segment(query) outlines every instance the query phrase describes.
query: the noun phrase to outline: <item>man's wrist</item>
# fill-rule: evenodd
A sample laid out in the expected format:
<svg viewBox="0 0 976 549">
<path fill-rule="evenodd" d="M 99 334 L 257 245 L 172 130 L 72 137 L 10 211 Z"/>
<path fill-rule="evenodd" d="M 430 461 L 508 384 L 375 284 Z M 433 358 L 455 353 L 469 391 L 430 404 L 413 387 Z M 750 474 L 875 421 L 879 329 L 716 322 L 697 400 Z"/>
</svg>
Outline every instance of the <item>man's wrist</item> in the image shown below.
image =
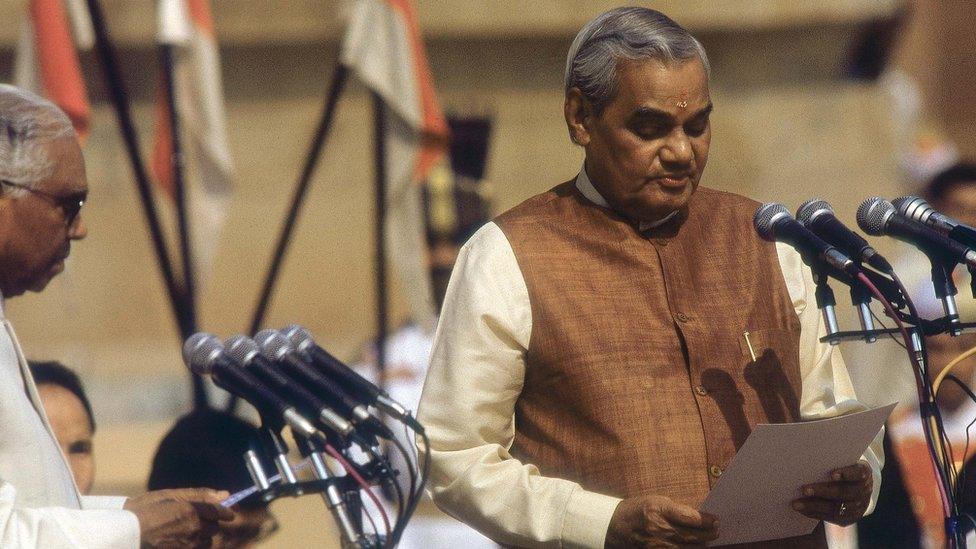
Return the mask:
<svg viewBox="0 0 976 549">
<path fill-rule="evenodd" d="M 622 500 L 618 498 L 588 491 L 578 487 L 571 494 L 565 510 L 562 527 L 562 547 L 569 548 L 588 548 L 603 549 L 610 522 L 617 507 Z"/>
</svg>

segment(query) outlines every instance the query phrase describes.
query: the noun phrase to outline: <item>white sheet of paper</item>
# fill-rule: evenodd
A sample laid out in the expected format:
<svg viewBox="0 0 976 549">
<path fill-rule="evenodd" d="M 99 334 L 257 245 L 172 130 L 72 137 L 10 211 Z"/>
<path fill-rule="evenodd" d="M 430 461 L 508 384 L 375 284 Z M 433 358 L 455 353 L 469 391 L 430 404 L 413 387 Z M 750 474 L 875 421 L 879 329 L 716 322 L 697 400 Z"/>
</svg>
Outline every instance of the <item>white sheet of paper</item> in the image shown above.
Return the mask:
<svg viewBox="0 0 976 549">
<path fill-rule="evenodd" d="M 800 496 L 799 489 L 802 485 L 826 480 L 830 470 L 856 463 L 879 431 L 896 404 L 828 419 L 797 423 L 757 425 L 710 492 L 700 509 L 719 518 L 719 539 L 709 544 L 713 546 L 777 539 L 809 534 L 819 521 L 804 516 L 792 509 L 790 502 Z"/>
</svg>

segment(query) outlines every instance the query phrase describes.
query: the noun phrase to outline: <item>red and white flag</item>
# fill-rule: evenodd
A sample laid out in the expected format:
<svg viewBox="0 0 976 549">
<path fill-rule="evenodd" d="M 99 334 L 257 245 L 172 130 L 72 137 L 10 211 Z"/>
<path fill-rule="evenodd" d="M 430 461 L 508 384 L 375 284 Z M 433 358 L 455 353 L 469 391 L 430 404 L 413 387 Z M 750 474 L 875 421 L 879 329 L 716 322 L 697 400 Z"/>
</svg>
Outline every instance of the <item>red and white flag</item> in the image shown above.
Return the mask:
<svg viewBox="0 0 976 549">
<path fill-rule="evenodd" d="M 187 199 L 191 223 L 191 244 L 199 273 L 205 274 L 212 264 L 220 232 L 225 222 L 232 190 L 233 166 L 227 136 L 219 54 L 210 7 L 208 0 L 158 0 L 158 42 L 173 47 L 173 73 L 177 115 L 182 138 Z M 174 178 L 171 161 L 172 153 L 172 128 L 165 85 L 159 85 L 156 101 L 156 126 L 151 168 L 156 181 L 164 193 L 171 198 L 175 197 Z"/>
<path fill-rule="evenodd" d="M 15 63 L 14 85 L 41 95 L 58 105 L 70 118 L 79 137 L 83 141 L 89 132 L 91 111 L 80 67 L 77 44 L 84 49 L 90 49 L 93 42 L 90 20 L 86 8 L 75 0 L 28 0 L 27 15 L 22 26 Z"/>
<path fill-rule="evenodd" d="M 433 323 L 435 308 L 426 261 L 426 245 L 420 185 L 446 150 L 448 129 L 437 99 L 413 3 L 409 0 L 356 0 L 352 7 L 339 61 L 354 72 L 363 83 L 381 97 L 385 103 L 387 198 L 388 220 L 386 234 L 391 257 L 400 272 L 415 320 L 429 327 Z"/>
</svg>

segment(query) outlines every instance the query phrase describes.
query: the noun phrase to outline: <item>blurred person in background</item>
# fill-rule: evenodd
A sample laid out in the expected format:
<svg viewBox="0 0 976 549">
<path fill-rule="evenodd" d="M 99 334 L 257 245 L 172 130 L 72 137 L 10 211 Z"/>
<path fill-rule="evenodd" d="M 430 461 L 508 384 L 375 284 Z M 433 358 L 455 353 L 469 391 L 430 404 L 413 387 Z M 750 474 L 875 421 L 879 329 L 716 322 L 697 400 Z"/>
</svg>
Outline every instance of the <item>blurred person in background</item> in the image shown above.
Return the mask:
<svg viewBox="0 0 976 549">
<path fill-rule="evenodd" d="M 944 527 L 940 500 L 933 478 L 927 448 L 918 415 L 917 399 L 912 386 L 900 399 L 900 405 L 890 418 L 886 446 L 887 461 L 883 474 L 882 490 L 875 513 L 858 524 L 858 541 L 861 548 L 887 547 L 911 549 L 922 547 L 935 548 L 944 546 Z M 976 163 L 958 162 L 940 171 L 926 183 L 919 194 L 937 211 L 966 225 L 976 226 Z M 952 447 L 957 470 L 962 470 L 964 463 L 973 464 L 976 434 L 969 426 L 976 418 L 976 404 L 965 391 L 953 383 L 943 381 L 937 399 Z M 935 319 L 944 316 L 942 302 L 936 298 L 931 278 L 929 261 L 915 248 L 902 243 L 899 257 L 894 263 L 895 270 L 904 281 L 923 318 Z M 976 333 L 968 332 L 956 337 L 943 334 L 926 338 L 929 373 L 933 380 L 951 360 L 976 345 Z M 970 286 L 971 276 L 964 267 L 960 266 L 953 271 L 953 280 L 958 290 L 956 298 L 962 322 L 976 321 L 976 307 Z M 971 388 L 976 386 L 976 357 L 970 357 L 953 368 L 952 373 Z M 964 499 L 973 497 L 963 491 Z M 967 481 L 968 474 L 961 481 Z"/>
<path fill-rule="evenodd" d="M 196 410 L 179 419 L 161 441 L 153 460 L 147 488 L 151 490 L 172 489 L 191 487 L 205 487 L 232 493 L 252 486 L 253 482 L 245 465 L 244 454 L 253 448 L 260 455 L 257 429 L 249 423 L 229 413 L 206 408 Z M 277 521 L 263 501 L 250 497 L 234 506 L 236 516 L 234 520 L 222 523 L 213 540 L 213 549 L 236 549 L 250 547 L 271 537 L 278 528 Z M 270 463 L 265 463 L 266 470 L 274 469 Z"/>
<path fill-rule="evenodd" d="M 490 123 L 488 119 L 448 117 L 451 134 L 449 163 L 440 163 L 431 173 L 423 188 L 423 203 L 425 215 L 428 272 L 435 302 L 439 312 L 460 247 L 490 218 L 489 207 L 482 184 L 485 170 Z M 385 388 L 392 398 L 411 410 L 416 410 L 419 404 L 427 371 L 434 334 L 433 327 L 425 327 L 413 322 L 408 322 L 390 335 L 386 343 L 387 366 L 384 374 Z M 464 547 L 472 549 L 498 547 L 471 527 L 439 512 L 430 505 L 421 505 L 406 529 L 399 546 L 404 549 L 422 549 Z M 366 350 L 364 359 L 355 366 L 364 376 L 376 382 L 381 378 L 376 366 L 375 342 Z M 414 448 L 414 442 L 394 420 L 389 424 L 405 448 Z M 390 458 L 396 470 L 405 471 L 407 466 L 398 452 L 390 452 Z M 407 475 L 401 475 L 398 480 L 403 488 L 407 489 Z"/>
<path fill-rule="evenodd" d="M 67 460 L 79 490 L 83 495 L 88 495 L 94 482 L 95 468 L 93 449 L 93 440 L 96 427 L 92 409 L 81 382 L 75 372 L 57 361 L 28 361 L 29 367 L 53 432 Z"/>
<path fill-rule="evenodd" d="M 218 504 L 227 495 L 207 489 L 192 489 L 152 492 L 131 498 L 86 496 L 80 493 L 50 424 L 26 360 L 12 326 L 3 313 L 3 301 L 31 291 L 40 293 L 56 275 L 62 272 L 72 244 L 88 234 L 80 213 L 88 194 L 85 164 L 76 134 L 68 117 L 56 105 L 31 93 L 6 85 L 0 85 L 0 327 L 0 487 L 0 547 L 66 547 L 107 548 L 208 547 L 219 521 L 232 519 L 234 513 Z"/>
</svg>

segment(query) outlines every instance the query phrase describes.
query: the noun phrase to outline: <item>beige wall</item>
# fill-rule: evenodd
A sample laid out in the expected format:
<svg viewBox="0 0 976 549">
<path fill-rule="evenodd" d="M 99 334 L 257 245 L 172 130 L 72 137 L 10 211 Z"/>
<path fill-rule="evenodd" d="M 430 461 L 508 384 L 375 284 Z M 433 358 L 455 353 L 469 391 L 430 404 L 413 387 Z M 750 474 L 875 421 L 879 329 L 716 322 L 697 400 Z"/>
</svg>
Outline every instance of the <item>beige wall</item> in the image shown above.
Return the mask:
<svg viewBox="0 0 976 549">
<path fill-rule="evenodd" d="M 896 196 L 900 189 L 884 98 L 875 86 L 840 80 L 842 58 L 859 22 L 892 11 L 900 2 L 698 1 L 653 2 L 697 30 L 710 53 L 714 70 L 714 140 L 704 184 L 794 206 L 816 194 L 829 200 L 850 223 L 859 200 L 870 195 Z M 112 113 L 96 83 L 95 129 L 85 148 L 92 196 L 84 214 L 91 236 L 74 248 L 68 271 L 41 294 L 11 300 L 8 311 L 30 356 L 59 358 L 81 370 L 91 389 L 100 425 L 98 490 L 133 492 L 142 484 L 154 444 L 170 419 L 185 410 L 188 390 L 175 332 Z M 216 1 L 218 33 L 229 36 L 222 51 L 230 137 L 238 174 L 230 221 L 220 240 L 215 263 L 200 297 L 201 327 L 225 336 L 245 329 L 272 246 L 321 107 L 336 49 L 335 2 L 280 1 L 272 15 L 264 1 Z M 419 7 L 442 104 L 448 112 L 492 114 L 495 124 L 487 176 L 498 212 L 575 175 L 582 154 L 568 142 L 561 112 L 561 80 L 566 48 L 579 24 L 613 3 L 549 0 L 545 2 L 420 0 Z M 341 357 L 354 358 L 373 332 L 370 128 L 368 97 L 357 83 L 347 90 L 289 254 L 267 324 L 304 323 Z M 136 121 L 148 152 L 155 56 L 148 47 L 150 2 L 106 1 L 112 30 L 122 36 L 124 67 L 133 91 Z M 323 512 L 320 502 L 308 498 L 287 504 L 285 535 L 275 545 L 282 546 Z M 10 47 L 15 35 L 11 3 L 0 4 L 0 41 Z M 403 297 L 394 291 L 393 315 L 397 323 L 407 318 Z M 10 49 L 0 59 L 0 80 L 9 75 Z M 97 65 L 85 57 L 90 80 L 97 81 Z M 332 539 L 326 529 L 307 539 Z"/>
</svg>

